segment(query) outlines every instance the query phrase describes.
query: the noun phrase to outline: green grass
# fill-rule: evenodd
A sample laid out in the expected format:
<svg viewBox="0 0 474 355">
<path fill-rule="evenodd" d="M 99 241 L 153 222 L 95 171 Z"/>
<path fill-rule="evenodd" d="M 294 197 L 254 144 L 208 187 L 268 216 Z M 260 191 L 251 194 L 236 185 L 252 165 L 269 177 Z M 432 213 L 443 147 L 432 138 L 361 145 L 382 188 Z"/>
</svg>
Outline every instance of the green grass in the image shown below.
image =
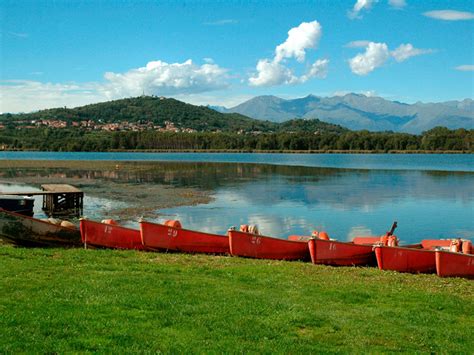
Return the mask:
<svg viewBox="0 0 474 355">
<path fill-rule="evenodd" d="M 101 250 L 28 249 L 0 246 L 0 352 L 158 352 L 281 352 L 290 353 L 327 352 L 457 352 L 470 353 L 474 347 L 473 336 L 474 282 L 462 279 L 441 279 L 434 275 L 411 275 L 380 271 L 374 268 L 334 268 L 299 262 L 282 262 L 199 255 L 170 254 Z"/>
</svg>

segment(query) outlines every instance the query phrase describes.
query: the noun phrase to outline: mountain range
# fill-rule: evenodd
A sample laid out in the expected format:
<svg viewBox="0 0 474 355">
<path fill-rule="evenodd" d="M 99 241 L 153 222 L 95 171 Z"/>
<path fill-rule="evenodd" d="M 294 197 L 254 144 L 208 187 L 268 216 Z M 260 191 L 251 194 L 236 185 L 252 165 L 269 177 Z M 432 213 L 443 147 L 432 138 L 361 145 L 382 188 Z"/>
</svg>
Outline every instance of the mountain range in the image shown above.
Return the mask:
<svg viewBox="0 0 474 355">
<path fill-rule="evenodd" d="M 387 100 L 383 98 L 351 93 L 343 96 L 321 97 L 310 95 L 302 98 L 292 99 L 284 99 L 274 96 L 258 96 L 229 109 L 222 107 L 212 107 L 220 112 L 237 113 L 257 119 L 281 122 L 296 118 L 312 119 L 316 118 L 322 121 L 343 126 L 352 130 L 386 131 L 403 132 L 418 134 L 437 126 L 442 126 L 452 129 L 463 128 L 474 129 L 474 99 L 465 99 L 461 101 L 451 101 L 436 103 L 426 103 L 418 102 L 414 104 L 409 104 Z"/>
</svg>

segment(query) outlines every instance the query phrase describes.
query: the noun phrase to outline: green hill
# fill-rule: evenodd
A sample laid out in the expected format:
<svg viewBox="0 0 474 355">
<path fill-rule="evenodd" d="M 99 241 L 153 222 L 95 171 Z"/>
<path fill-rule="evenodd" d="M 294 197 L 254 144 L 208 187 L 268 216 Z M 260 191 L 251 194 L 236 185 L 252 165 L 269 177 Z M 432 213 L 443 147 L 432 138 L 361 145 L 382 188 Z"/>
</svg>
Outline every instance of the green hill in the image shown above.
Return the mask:
<svg viewBox="0 0 474 355">
<path fill-rule="evenodd" d="M 199 131 L 217 131 L 236 132 L 240 130 L 247 131 L 277 132 L 296 131 L 320 131 L 341 132 L 348 131 L 339 126 L 322 122 L 318 120 L 294 120 L 281 124 L 253 119 L 237 113 L 221 113 L 207 107 L 188 104 L 171 98 L 163 98 L 151 96 L 143 96 L 141 97 L 129 98 L 94 104 L 73 108 L 58 108 L 43 110 L 31 113 L 13 114 L 6 114 L 0 115 L 0 122 L 5 125 L 18 123 L 22 121 L 53 120 L 61 120 L 69 123 L 90 120 L 99 123 L 117 123 L 122 121 L 141 123 L 149 122 L 162 126 L 168 121 L 173 122 L 176 127 L 193 129 Z"/>
</svg>

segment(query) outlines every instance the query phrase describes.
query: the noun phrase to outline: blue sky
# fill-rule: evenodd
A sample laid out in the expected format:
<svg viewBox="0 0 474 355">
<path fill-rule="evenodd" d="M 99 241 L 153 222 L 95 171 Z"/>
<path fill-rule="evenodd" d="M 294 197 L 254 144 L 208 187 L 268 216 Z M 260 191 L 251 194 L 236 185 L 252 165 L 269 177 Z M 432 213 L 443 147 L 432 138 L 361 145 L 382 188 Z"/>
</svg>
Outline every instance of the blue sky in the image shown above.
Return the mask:
<svg viewBox="0 0 474 355">
<path fill-rule="evenodd" d="M 416 101 L 433 102 L 474 97 L 474 1 L 361 0 L 341 1 L 154 1 L 14 1 L 2 0 L 1 5 L 0 61 L 1 73 L 1 112 L 25 112 L 42 108 L 64 106 L 72 107 L 88 103 L 146 94 L 170 96 L 192 103 L 232 106 L 256 95 L 275 95 L 286 98 L 301 97 L 310 94 L 325 96 L 355 92 L 411 103 Z"/>
</svg>

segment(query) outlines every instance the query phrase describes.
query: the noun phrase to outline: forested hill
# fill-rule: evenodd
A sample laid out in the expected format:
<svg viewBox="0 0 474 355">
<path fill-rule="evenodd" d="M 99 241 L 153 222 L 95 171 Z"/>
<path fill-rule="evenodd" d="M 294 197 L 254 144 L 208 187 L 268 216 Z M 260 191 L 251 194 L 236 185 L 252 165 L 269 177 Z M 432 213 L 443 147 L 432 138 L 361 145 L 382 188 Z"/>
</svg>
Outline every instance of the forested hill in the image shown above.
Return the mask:
<svg viewBox="0 0 474 355">
<path fill-rule="evenodd" d="M 176 128 L 189 129 L 201 132 L 210 132 L 214 131 L 235 132 L 241 131 L 246 132 L 258 131 L 265 132 L 298 131 L 343 132 L 347 130 L 337 125 L 322 122 L 318 120 L 308 120 L 299 123 L 303 120 L 290 121 L 281 124 L 253 119 L 237 113 L 221 113 L 207 107 L 188 104 L 171 98 L 148 96 L 129 98 L 83 106 L 75 108 L 57 108 L 38 111 L 33 113 L 11 114 L 0 114 L 0 124 L 7 126 L 17 126 L 20 122 L 24 125 L 43 120 L 58 120 L 66 122 L 71 127 L 73 122 L 90 121 L 103 124 L 125 122 L 148 123 L 154 126 L 164 127 L 167 122 L 172 122 Z"/>
</svg>

